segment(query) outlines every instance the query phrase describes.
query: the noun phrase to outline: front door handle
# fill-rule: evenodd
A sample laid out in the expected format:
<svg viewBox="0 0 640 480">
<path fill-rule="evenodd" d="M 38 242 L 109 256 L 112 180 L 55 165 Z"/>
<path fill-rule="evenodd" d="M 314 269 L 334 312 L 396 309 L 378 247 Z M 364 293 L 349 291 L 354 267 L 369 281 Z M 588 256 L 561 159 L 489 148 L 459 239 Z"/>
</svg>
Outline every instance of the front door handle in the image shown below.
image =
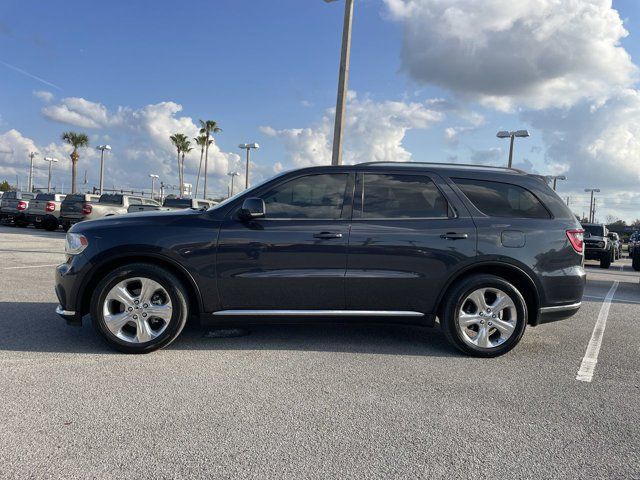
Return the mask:
<svg viewBox="0 0 640 480">
<path fill-rule="evenodd" d="M 329 239 L 342 238 L 342 233 L 322 232 L 319 233 L 314 235 L 314 238 L 321 239 Z"/>
<path fill-rule="evenodd" d="M 450 240 L 467 239 L 469 234 L 465 233 L 448 232 L 439 236 L 441 237 L 439 238 Z"/>
</svg>

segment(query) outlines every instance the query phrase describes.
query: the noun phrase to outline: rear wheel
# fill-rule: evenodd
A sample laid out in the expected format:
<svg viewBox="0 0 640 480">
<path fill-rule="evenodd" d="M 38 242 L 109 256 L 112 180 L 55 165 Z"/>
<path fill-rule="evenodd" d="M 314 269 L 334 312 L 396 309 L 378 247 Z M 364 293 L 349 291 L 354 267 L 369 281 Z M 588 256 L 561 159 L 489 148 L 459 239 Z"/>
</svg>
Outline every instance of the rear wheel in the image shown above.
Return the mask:
<svg viewBox="0 0 640 480">
<path fill-rule="evenodd" d="M 180 334 L 188 317 L 188 307 L 186 291 L 179 280 L 165 269 L 153 265 L 143 264 L 134 264 L 118 268 L 107 275 L 99 284 L 94 292 L 91 303 L 91 311 L 94 327 L 110 346 L 125 353 L 147 353 L 167 346 Z"/>
<path fill-rule="evenodd" d="M 518 344 L 527 325 L 527 306 L 521 294 L 512 284 L 497 276 L 483 274 L 468 277 L 450 291 L 445 299 L 440 318 L 442 328 L 449 341 L 460 350 L 470 355 L 480 357 L 494 357 L 506 353 Z"/>
</svg>

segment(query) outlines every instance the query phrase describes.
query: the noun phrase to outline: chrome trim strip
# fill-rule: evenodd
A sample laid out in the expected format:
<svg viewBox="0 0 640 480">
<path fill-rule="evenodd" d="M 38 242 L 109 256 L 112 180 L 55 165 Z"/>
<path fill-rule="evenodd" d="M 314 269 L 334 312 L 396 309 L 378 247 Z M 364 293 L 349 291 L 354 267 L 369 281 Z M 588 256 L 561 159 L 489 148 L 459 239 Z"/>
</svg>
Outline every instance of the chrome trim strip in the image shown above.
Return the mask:
<svg viewBox="0 0 640 480">
<path fill-rule="evenodd" d="M 249 316 L 253 315 L 258 316 L 364 316 L 387 317 L 424 317 L 423 313 L 412 311 L 389 311 L 367 310 L 223 310 L 212 313 L 215 316 Z"/>
<path fill-rule="evenodd" d="M 541 314 L 542 313 L 547 313 L 563 311 L 568 310 L 572 310 L 580 308 L 582 302 L 572 304 L 568 305 L 555 306 L 549 307 L 543 307 L 539 309 Z"/>
<path fill-rule="evenodd" d="M 55 310 L 58 315 L 69 316 L 74 316 L 77 314 L 75 313 L 77 312 L 73 311 L 64 310 L 61 305 L 58 305 Z"/>
</svg>

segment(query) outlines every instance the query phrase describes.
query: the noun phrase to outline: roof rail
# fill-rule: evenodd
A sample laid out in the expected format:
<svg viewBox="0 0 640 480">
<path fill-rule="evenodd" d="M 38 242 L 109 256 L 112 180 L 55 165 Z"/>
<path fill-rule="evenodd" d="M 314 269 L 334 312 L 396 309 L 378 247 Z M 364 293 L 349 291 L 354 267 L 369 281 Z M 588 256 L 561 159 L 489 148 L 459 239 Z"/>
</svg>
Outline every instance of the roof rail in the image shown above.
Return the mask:
<svg viewBox="0 0 640 480">
<path fill-rule="evenodd" d="M 383 164 L 393 165 L 394 164 L 405 164 L 413 165 L 411 164 L 422 165 L 429 165 L 447 167 L 467 167 L 491 169 L 499 169 L 517 172 L 519 173 L 528 174 L 528 172 L 512 167 L 508 167 L 488 165 L 469 164 L 459 163 L 433 162 L 426 162 L 416 161 L 404 162 L 382 161 L 373 161 L 369 162 L 364 162 L 355 164 L 361 166 Z"/>
</svg>

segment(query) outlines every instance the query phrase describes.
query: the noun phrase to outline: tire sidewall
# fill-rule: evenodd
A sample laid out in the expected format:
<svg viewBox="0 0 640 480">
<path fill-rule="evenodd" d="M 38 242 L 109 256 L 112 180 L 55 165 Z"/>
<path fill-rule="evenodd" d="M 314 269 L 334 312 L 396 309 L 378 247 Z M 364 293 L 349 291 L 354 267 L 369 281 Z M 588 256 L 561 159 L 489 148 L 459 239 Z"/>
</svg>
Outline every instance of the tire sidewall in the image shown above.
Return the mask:
<svg viewBox="0 0 640 480">
<path fill-rule="evenodd" d="M 161 268 L 150 265 L 133 265 L 119 268 L 108 274 L 98 285 L 94 291 L 91 301 L 91 315 L 94 327 L 101 336 L 113 347 L 126 353 L 146 353 L 165 347 L 177 337 L 184 327 L 188 316 L 188 307 L 184 290 L 179 281 L 172 275 Z M 117 284 L 124 280 L 137 277 L 146 277 L 159 283 L 167 292 L 172 303 L 172 316 L 166 330 L 157 338 L 144 344 L 133 344 L 120 339 L 113 334 L 105 324 L 102 306 L 109 291 Z"/>
<path fill-rule="evenodd" d="M 522 338 L 528 322 L 528 313 L 526 303 L 521 293 L 511 284 L 502 278 L 489 275 L 476 275 L 465 280 L 449 294 L 445 307 L 443 326 L 449 339 L 458 348 L 464 352 L 479 357 L 494 357 L 506 353 L 516 346 Z M 508 340 L 500 346 L 487 350 L 471 345 L 464 341 L 462 334 L 458 326 L 458 313 L 462 307 L 462 303 L 470 293 L 480 288 L 496 288 L 507 294 L 514 302 L 518 319 L 514 332 Z"/>
</svg>

